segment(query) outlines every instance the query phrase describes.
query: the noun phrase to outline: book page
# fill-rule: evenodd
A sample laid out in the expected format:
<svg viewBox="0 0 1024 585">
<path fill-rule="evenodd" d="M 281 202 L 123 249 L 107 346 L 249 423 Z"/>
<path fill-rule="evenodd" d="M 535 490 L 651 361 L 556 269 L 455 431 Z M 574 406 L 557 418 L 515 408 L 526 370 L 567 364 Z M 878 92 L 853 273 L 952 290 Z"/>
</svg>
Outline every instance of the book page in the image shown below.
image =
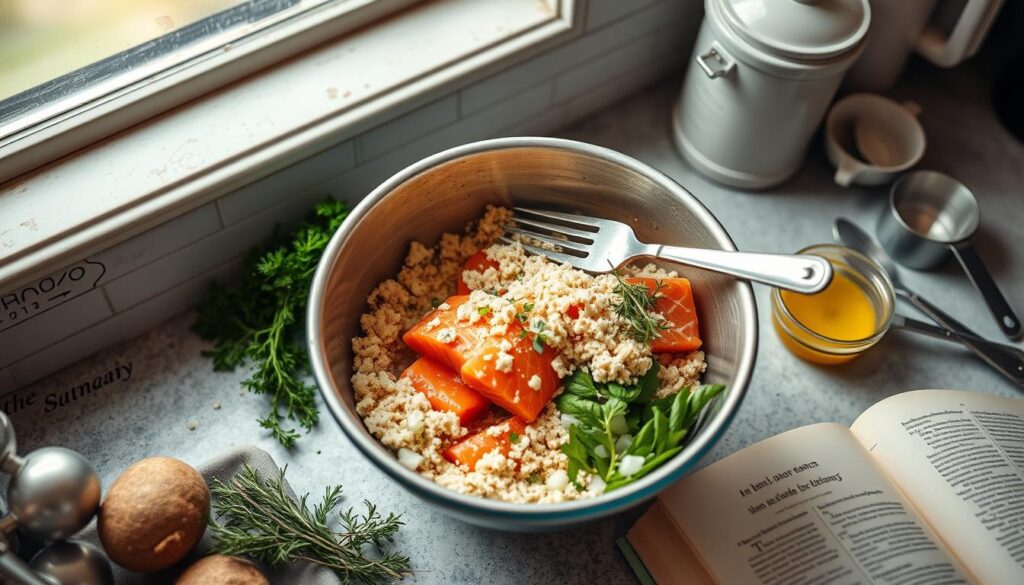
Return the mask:
<svg viewBox="0 0 1024 585">
<path fill-rule="evenodd" d="M 973 576 L 984 584 L 1024 583 L 1024 400 L 949 390 L 921 390 L 897 395 L 876 404 L 855 421 L 851 430 Z"/>
<path fill-rule="evenodd" d="M 701 556 L 707 568 L 719 583 L 778 585 L 838 585 L 871 584 L 904 585 L 970 583 L 961 568 L 845 426 L 834 424 L 819 424 L 796 429 L 755 444 L 681 480 L 663 493 L 660 499 L 681 531 Z"/>
</svg>

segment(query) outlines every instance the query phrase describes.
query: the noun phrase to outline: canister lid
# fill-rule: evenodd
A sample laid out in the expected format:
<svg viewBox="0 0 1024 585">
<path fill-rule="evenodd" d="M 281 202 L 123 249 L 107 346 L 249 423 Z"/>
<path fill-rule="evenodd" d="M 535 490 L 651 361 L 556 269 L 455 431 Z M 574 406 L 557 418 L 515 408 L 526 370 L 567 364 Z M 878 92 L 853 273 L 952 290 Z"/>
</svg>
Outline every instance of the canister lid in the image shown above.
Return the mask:
<svg viewBox="0 0 1024 585">
<path fill-rule="evenodd" d="M 722 3 L 722 14 L 732 29 L 745 40 L 761 50 L 792 59 L 817 60 L 834 58 L 857 47 L 867 32 L 870 20 L 870 9 L 866 0 L 710 0 Z"/>
</svg>

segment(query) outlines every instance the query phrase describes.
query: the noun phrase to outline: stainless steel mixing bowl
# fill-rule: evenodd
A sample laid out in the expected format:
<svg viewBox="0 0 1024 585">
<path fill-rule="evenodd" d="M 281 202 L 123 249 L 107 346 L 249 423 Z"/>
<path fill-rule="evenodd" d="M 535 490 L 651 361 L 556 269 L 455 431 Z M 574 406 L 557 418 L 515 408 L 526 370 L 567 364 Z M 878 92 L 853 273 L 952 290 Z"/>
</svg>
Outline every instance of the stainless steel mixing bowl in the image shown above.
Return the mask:
<svg viewBox="0 0 1024 585">
<path fill-rule="evenodd" d="M 757 347 L 757 314 L 750 284 L 705 271 L 681 267 L 681 273 L 692 281 L 708 365 L 705 382 L 726 384 L 728 390 L 711 404 L 697 431 L 681 453 L 655 471 L 632 484 L 596 498 L 556 504 L 512 504 L 460 494 L 443 487 L 401 466 L 393 454 L 369 434 L 355 410 L 351 384 L 351 339 L 359 334 L 359 316 L 365 311 L 367 294 L 381 281 L 396 276 L 412 239 L 433 245 L 443 232 L 461 232 L 469 221 L 480 216 L 486 204 L 517 205 L 574 211 L 630 223 L 642 241 L 733 250 L 734 244 L 721 224 L 693 195 L 659 171 L 625 155 L 590 144 L 551 138 L 501 138 L 456 147 L 424 159 L 396 174 L 363 199 L 332 238 L 319 265 L 311 288 L 307 326 L 310 361 L 326 405 L 355 446 L 382 470 L 412 492 L 464 521 L 499 529 L 525 531 L 560 529 L 609 515 L 646 501 L 693 468 L 724 433 L 742 401 L 753 369 Z"/>
</svg>

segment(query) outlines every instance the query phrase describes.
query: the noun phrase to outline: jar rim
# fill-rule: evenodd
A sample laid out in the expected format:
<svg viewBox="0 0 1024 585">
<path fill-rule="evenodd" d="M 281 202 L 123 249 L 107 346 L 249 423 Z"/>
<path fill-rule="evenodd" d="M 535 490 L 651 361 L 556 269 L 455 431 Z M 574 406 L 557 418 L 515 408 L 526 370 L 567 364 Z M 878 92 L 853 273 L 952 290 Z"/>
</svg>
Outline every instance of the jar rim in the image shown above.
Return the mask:
<svg viewBox="0 0 1024 585">
<path fill-rule="evenodd" d="M 815 244 L 799 250 L 796 254 L 819 254 L 831 263 L 833 259 L 823 255 L 819 252 L 828 251 L 851 255 L 871 268 L 873 273 L 885 285 L 882 287 L 883 305 L 887 311 L 885 317 L 872 334 L 863 338 L 852 340 L 839 340 L 821 334 L 809 328 L 793 315 L 783 299 L 779 288 L 773 289 L 772 295 L 776 305 L 792 323 L 811 338 L 841 349 L 856 350 L 866 345 L 872 345 L 882 338 L 890 328 L 895 315 L 895 294 L 893 285 L 886 271 L 874 260 L 851 248 L 835 244 Z M 813 347 L 791 335 L 790 337 L 812 350 L 824 353 L 832 353 L 843 356 L 843 352 L 836 352 L 820 347 Z M 863 271 L 857 269 L 844 262 L 851 271 L 863 274 Z"/>
</svg>

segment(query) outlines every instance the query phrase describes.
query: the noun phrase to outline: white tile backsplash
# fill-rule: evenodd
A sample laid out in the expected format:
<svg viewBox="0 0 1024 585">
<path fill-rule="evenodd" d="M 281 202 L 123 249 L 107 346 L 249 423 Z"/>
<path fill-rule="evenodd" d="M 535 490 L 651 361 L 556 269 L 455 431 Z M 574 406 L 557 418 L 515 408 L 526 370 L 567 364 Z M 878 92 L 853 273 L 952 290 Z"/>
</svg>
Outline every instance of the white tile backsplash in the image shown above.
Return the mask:
<svg viewBox="0 0 1024 585">
<path fill-rule="evenodd" d="M 674 55 L 669 57 L 664 57 L 646 64 L 610 81 L 606 81 L 599 86 L 592 87 L 578 96 L 564 103 L 562 114 L 563 118 L 563 124 L 570 124 L 610 105 L 672 72 L 680 71 L 684 64 L 682 59 Z"/>
<path fill-rule="evenodd" d="M 656 59 L 661 55 L 679 50 L 679 42 L 674 29 L 664 27 L 653 33 L 642 37 L 562 74 L 555 81 L 555 101 L 561 101 L 577 96 L 584 96 L 591 88 L 627 75 Z"/>
<path fill-rule="evenodd" d="M 452 92 L 418 108 L 405 102 L 382 114 L 388 121 L 361 133 L 357 127 L 340 143 L 89 258 L 106 264 L 107 270 L 97 289 L 0 333 L 0 392 L 11 386 L 28 384 L 100 349 L 136 335 L 200 301 L 211 278 L 226 279 L 238 273 L 242 257 L 270 234 L 276 224 L 291 226 L 327 195 L 355 204 L 388 177 L 424 157 L 456 145 L 497 136 L 545 134 L 607 106 L 667 74 L 684 68 L 702 11 L 701 0 L 590 0 L 584 34 L 465 88 L 453 87 Z"/>
<path fill-rule="evenodd" d="M 105 288 L 114 310 L 120 312 L 228 261 L 243 255 L 266 239 L 273 231 L 275 225 L 288 226 L 305 215 L 314 202 L 325 197 L 318 192 L 296 195 L 285 201 L 234 224 L 209 237 L 194 243 L 174 253 L 107 284 Z"/>
<path fill-rule="evenodd" d="M 82 295 L 72 299 L 15 326 L 0 332 L 0 367 L 7 366 L 85 328 L 100 322 L 114 314 L 101 289 L 95 289 Z"/>
<path fill-rule="evenodd" d="M 109 282 L 127 273 L 218 231 L 222 226 L 215 204 L 209 203 L 153 228 L 89 258 L 104 265 L 106 270 L 100 283 Z"/>
<path fill-rule="evenodd" d="M 691 3 L 677 0 L 663 0 L 656 4 L 612 24 L 542 54 L 530 60 L 512 67 L 463 89 L 460 96 L 460 106 L 463 117 L 472 114 L 539 82 L 571 69 L 630 41 L 673 22 L 679 21 L 688 12 L 693 13 L 687 6 Z"/>
<path fill-rule="evenodd" d="M 221 198 L 216 202 L 219 208 L 225 225 L 234 224 L 282 200 L 282 194 L 294 194 L 315 185 L 329 177 L 342 173 L 355 166 L 355 149 L 352 141 L 348 141 L 316 154 L 298 163 L 244 187 Z"/>
<path fill-rule="evenodd" d="M 633 13 L 642 8 L 651 4 L 655 0 L 589 0 L 587 11 L 586 27 L 588 31 L 597 29 L 613 21 Z"/>
<path fill-rule="evenodd" d="M 386 153 L 410 141 L 457 121 L 458 117 L 458 94 L 452 94 L 366 132 L 357 139 L 358 161 L 364 162 Z"/>
</svg>

